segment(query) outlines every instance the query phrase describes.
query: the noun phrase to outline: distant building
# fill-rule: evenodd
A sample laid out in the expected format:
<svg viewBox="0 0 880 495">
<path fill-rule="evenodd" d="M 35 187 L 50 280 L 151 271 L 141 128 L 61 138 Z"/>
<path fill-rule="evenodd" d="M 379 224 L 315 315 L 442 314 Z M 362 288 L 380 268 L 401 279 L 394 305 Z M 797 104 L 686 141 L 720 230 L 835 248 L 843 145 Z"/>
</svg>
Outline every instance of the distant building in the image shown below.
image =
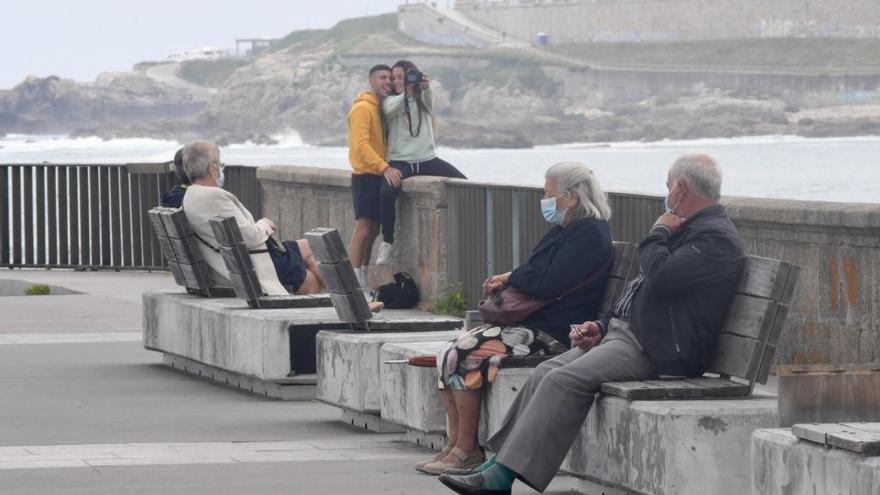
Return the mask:
<svg viewBox="0 0 880 495">
<path fill-rule="evenodd" d="M 194 49 L 176 52 L 175 52 L 168 56 L 169 60 L 177 62 L 197 60 L 215 60 L 229 57 L 229 51 L 213 47 L 203 47 Z"/>
</svg>

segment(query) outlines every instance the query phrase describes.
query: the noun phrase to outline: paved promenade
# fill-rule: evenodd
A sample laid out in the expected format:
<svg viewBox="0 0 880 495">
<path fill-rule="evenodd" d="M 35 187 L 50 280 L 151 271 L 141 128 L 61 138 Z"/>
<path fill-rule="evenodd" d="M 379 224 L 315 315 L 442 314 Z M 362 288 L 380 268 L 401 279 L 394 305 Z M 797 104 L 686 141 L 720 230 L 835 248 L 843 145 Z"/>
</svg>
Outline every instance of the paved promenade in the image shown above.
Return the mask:
<svg viewBox="0 0 880 495">
<path fill-rule="evenodd" d="M 282 494 L 352 492 L 367 494 L 406 494 L 449 493 L 432 477 L 414 472 L 411 464 L 432 454 L 402 441 L 400 435 L 369 434 L 340 423 L 338 410 L 317 402 L 282 402 L 259 397 L 177 373 L 161 365 L 161 356 L 143 349 L 140 340 L 141 310 L 140 295 L 145 290 L 174 287 L 168 274 L 11 270 L 0 270 L 0 286 L 13 280 L 61 286 L 80 294 L 52 296 L 0 296 L 0 490 L 0 494 L 240 494 Z M 558 477 L 547 493 L 567 493 L 578 484 L 572 478 Z M 514 493 L 533 493 L 519 483 Z"/>
</svg>

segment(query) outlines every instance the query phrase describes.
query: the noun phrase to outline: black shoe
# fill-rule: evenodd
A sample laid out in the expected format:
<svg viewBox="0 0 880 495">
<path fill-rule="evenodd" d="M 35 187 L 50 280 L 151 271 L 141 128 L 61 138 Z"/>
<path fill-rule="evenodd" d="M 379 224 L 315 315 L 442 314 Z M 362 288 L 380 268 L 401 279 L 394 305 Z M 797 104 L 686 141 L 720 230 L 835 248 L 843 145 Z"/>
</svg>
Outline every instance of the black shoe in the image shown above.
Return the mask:
<svg viewBox="0 0 880 495">
<path fill-rule="evenodd" d="M 448 468 L 442 473 L 444 474 L 460 476 L 475 474 L 474 471 L 475 468 L 464 469 L 454 468 Z"/>
<path fill-rule="evenodd" d="M 490 490 L 482 488 L 483 480 L 483 476 L 479 473 L 467 476 L 444 474 L 440 475 L 439 480 L 446 486 L 456 492 L 463 495 L 511 495 L 511 489 L 501 490 Z"/>
</svg>

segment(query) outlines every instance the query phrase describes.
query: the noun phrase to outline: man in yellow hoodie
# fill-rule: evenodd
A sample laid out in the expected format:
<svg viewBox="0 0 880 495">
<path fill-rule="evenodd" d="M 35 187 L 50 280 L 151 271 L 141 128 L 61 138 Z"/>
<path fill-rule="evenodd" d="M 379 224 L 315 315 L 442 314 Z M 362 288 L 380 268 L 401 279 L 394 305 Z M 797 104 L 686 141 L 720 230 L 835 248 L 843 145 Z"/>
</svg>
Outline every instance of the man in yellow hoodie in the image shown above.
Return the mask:
<svg viewBox="0 0 880 495">
<path fill-rule="evenodd" d="M 367 271 L 374 242 L 379 233 L 380 225 L 380 198 L 381 184 L 383 179 L 396 188 L 401 185 L 401 175 L 399 170 L 389 166 L 385 160 L 386 137 L 382 115 L 381 102 L 391 91 L 391 68 L 386 65 L 376 65 L 369 70 L 370 91 L 360 93 L 353 104 L 348 116 L 349 137 L 349 159 L 352 169 L 351 184 L 356 221 L 350 247 L 350 258 L 361 287 L 368 290 Z"/>
</svg>

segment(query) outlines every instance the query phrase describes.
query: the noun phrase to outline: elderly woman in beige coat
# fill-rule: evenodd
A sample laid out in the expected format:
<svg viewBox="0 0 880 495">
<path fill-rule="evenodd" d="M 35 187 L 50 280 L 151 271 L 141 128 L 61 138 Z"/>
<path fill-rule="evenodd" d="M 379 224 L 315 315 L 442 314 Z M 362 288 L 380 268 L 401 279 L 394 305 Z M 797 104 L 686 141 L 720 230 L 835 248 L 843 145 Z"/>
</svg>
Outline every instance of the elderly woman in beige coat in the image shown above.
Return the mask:
<svg viewBox="0 0 880 495">
<path fill-rule="evenodd" d="M 221 255 L 211 247 L 219 244 L 208 221 L 215 216 L 235 218 L 243 239 L 250 251 L 261 251 L 267 249 L 267 239 L 278 229 L 269 218 L 262 218 L 256 221 L 234 194 L 223 189 L 224 172 L 218 147 L 210 142 L 201 141 L 189 144 L 183 148 L 183 168 L 193 184 L 187 188 L 183 201 L 183 210 L 192 229 L 203 241 L 200 245 L 201 253 L 209 266 L 215 280 L 221 285 L 231 286 L 228 271 Z M 296 294 L 309 294 L 321 292 L 323 287 L 316 262 L 307 242 L 302 240 L 284 242 L 286 253 L 271 249 L 267 252 L 251 253 L 252 262 L 264 293 L 268 295 L 287 295 L 286 285 Z"/>
</svg>

